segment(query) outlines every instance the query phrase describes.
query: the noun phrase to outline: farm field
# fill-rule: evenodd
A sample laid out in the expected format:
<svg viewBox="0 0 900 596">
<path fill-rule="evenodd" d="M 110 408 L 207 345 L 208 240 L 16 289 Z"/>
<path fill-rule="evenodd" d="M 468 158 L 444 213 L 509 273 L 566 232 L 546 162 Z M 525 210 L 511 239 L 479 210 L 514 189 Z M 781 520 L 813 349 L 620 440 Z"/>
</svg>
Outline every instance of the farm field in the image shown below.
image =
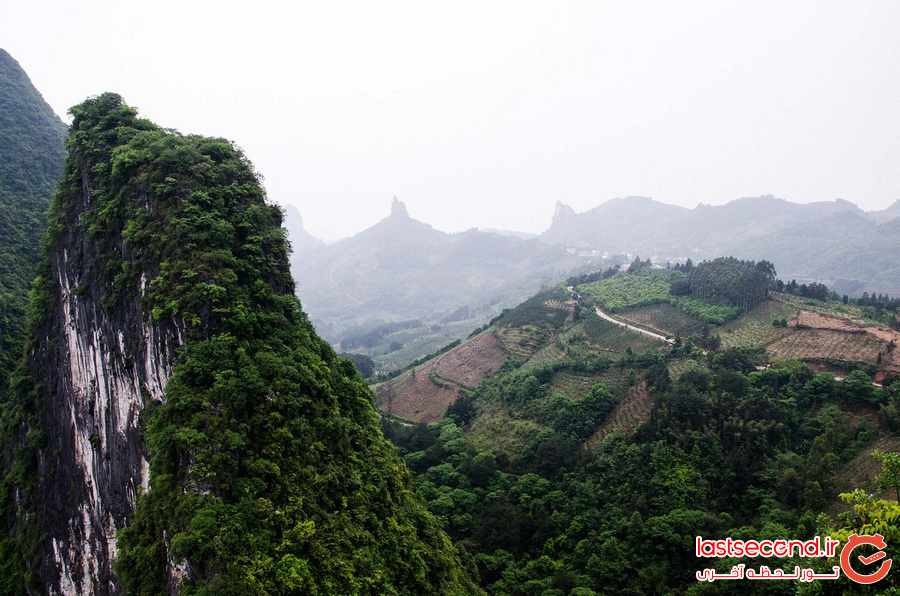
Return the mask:
<svg viewBox="0 0 900 596">
<path fill-rule="evenodd" d="M 796 318 L 791 321 L 791 325 L 798 329 L 808 328 L 838 331 L 848 334 L 864 334 L 881 343 L 882 358 L 879 367 L 892 373 L 900 373 L 900 349 L 896 348 L 900 343 L 900 332 L 890 328 L 872 325 L 862 326 L 854 321 L 828 314 L 812 311 L 801 310 Z M 891 349 L 890 345 L 892 341 L 895 347 Z"/>
<path fill-rule="evenodd" d="M 639 353 L 659 350 L 662 343 L 635 332 L 601 319 L 595 313 L 591 312 L 584 319 L 583 328 L 589 342 L 598 348 L 611 351 L 611 357 L 615 357 L 616 354 L 623 355 L 629 347 L 634 353 Z"/>
<path fill-rule="evenodd" d="M 661 303 L 652 305 L 626 309 L 617 313 L 617 317 L 627 322 L 670 336 L 680 336 L 684 337 L 700 333 L 704 326 L 703 322 L 667 303 Z"/>
<path fill-rule="evenodd" d="M 795 311 L 806 310 L 834 316 L 842 318 L 848 318 L 856 322 L 863 324 L 873 324 L 877 322 L 867 320 L 863 309 L 858 306 L 851 304 L 844 304 L 840 302 L 825 302 L 815 299 L 787 294 L 772 292 L 771 299 L 793 307 Z"/>
<path fill-rule="evenodd" d="M 476 387 L 484 377 L 497 371 L 506 360 L 507 355 L 493 331 L 486 331 L 451 350 L 424 364 L 379 385 L 375 388 L 377 405 L 384 412 L 412 422 L 431 422 L 442 418 L 448 406 L 457 399 L 461 387 Z"/>
<path fill-rule="evenodd" d="M 827 329 L 796 329 L 766 346 L 769 354 L 775 358 L 786 359 L 817 360 L 835 360 L 870 364 L 875 365 L 882 348 L 882 342 L 867 333 L 849 333 Z"/>
<path fill-rule="evenodd" d="M 773 300 L 769 300 L 757 306 L 750 311 L 720 327 L 717 332 L 722 342 L 722 348 L 730 348 L 764 346 L 790 334 L 791 330 L 781 327 L 774 327 L 773 321 L 782 319 L 789 320 L 796 315 L 797 309 L 791 305 Z"/>
<path fill-rule="evenodd" d="M 671 280 L 673 273 L 668 271 L 650 271 L 637 274 L 619 274 L 598 282 L 582 285 L 577 288 L 580 293 L 598 303 L 607 310 L 614 312 L 630 307 L 654 304 L 660 302 L 667 302 L 670 298 Z"/>
<path fill-rule="evenodd" d="M 598 282 L 578 286 L 578 291 L 590 301 L 601 306 L 605 310 L 616 314 L 630 308 L 643 307 L 665 303 L 675 307 L 694 319 L 714 324 L 721 324 L 738 316 L 741 312 L 737 307 L 710 303 L 688 296 L 674 296 L 670 294 L 672 282 L 683 275 L 679 272 L 664 270 L 653 270 L 632 274 L 622 273 Z"/>
<path fill-rule="evenodd" d="M 519 327 L 499 327 L 495 332 L 501 346 L 506 353 L 522 361 L 526 361 L 548 342 L 553 335 L 550 330 L 532 325 L 526 325 Z"/>
<path fill-rule="evenodd" d="M 642 382 L 630 390 L 626 395 L 616 406 L 605 421 L 585 443 L 586 448 L 591 448 L 600 444 L 605 438 L 614 433 L 621 433 L 627 435 L 631 435 L 643 424 L 649 419 L 653 408 L 653 400 L 647 388 L 646 382 Z"/>
<path fill-rule="evenodd" d="M 618 367 L 614 367 L 602 373 L 592 374 L 585 374 L 568 371 L 562 371 L 555 374 L 551 382 L 550 389 L 559 393 L 572 400 L 580 400 L 589 393 L 595 384 L 603 382 L 613 395 L 624 395 L 628 387 L 629 377 L 629 371 Z"/>
</svg>

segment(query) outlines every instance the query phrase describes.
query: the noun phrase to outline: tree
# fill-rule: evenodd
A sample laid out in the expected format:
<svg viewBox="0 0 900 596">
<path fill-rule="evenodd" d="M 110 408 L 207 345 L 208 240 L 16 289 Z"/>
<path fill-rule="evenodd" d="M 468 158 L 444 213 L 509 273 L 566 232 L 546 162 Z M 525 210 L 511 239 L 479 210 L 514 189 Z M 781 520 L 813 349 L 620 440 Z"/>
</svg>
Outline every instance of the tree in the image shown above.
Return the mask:
<svg viewBox="0 0 900 596">
<path fill-rule="evenodd" d="M 895 491 L 897 502 L 900 503 L 900 453 L 896 452 L 883 452 L 876 449 L 873 453 L 873 457 L 881 463 L 881 470 L 878 477 L 879 486 L 883 489 L 887 490 L 891 489 Z"/>
</svg>

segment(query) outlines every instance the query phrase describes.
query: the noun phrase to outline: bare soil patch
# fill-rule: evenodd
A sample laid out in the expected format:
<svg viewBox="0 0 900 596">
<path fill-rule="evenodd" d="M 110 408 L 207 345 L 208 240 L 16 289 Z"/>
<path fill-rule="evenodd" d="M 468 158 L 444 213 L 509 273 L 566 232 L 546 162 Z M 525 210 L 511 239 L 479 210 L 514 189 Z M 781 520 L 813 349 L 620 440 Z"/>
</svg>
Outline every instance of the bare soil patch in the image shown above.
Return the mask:
<svg viewBox="0 0 900 596">
<path fill-rule="evenodd" d="M 458 398 L 461 390 L 476 387 L 484 377 L 497 371 L 505 362 L 507 355 L 493 331 L 486 331 L 428 362 L 376 387 L 376 405 L 384 412 L 414 422 L 427 423 L 441 419 L 450 405 Z"/>
<path fill-rule="evenodd" d="M 801 328 L 769 344 L 766 349 L 773 357 L 786 359 L 791 358 L 805 360 L 832 360 L 872 364 L 876 364 L 883 347 L 882 341 L 866 333 L 851 333 L 830 329 L 805 329 Z"/>
</svg>

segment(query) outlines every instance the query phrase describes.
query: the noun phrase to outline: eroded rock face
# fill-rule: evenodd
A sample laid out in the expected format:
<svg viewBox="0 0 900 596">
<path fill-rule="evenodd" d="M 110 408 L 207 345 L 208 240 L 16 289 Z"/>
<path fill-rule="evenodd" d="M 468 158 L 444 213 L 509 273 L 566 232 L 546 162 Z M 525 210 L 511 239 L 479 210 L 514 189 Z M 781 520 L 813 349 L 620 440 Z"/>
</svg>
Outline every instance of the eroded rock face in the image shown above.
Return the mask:
<svg viewBox="0 0 900 596">
<path fill-rule="evenodd" d="M 50 252 L 50 312 L 38 332 L 34 350 L 28 356 L 32 376 L 38 382 L 40 424 L 46 435 L 46 444 L 38 454 L 36 497 L 40 531 L 46 536 L 38 574 L 50 594 L 113 594 L 119 592 L 111 567 L 116 554 L 116 533 L 133 510 L 138 491 L 148 490 L 149 468 L 140 430 L 141 414 L 150 403 L 162 400 L 178 348 L 183 342 L 183 326 L 177 321 L 153 321 L 142 300 L 149 273 L 142 277 L 140 295 L 116 301 L 110 308 L 112 288 L 100 281 L 101 256 L 111 248 L 99 245 L 87 234 L 79 233 L 79 219 L 91 206 L 90 188 L 86 180 L 82 204 L 70 207 L 65 217 L 67 224 Z"/>
</svg>

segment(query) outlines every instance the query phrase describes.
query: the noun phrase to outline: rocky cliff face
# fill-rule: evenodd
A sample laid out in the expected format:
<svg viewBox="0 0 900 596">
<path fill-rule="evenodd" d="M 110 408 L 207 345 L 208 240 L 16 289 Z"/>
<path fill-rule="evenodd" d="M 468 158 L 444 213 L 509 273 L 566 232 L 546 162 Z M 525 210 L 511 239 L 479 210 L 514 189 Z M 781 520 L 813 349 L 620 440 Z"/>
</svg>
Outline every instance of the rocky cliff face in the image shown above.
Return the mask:
<svg viewBox="0 0 900 596">
<path fill-rule="evenodd" d="M 68 161 L 49 217 L 49 247 L 34 292 L 25 358 L 0 409 L 0 530 L 0 593 L 98 594 L 141 593 L 464 593 L 474 590 L 450 541 L 412 491 L 404 464 L 380 432 L 370 393 L 351 367 L 316 336 L 294 296 L 281 210 L 268 202 L 251 164 L 228 140 L 176 134 L 141 118 L 115 94 L 105 94 L 74 107 Z"/>
<path fill-rule="evenodd" d="M 162 402 L 178 348 L 183 342 L 183 325 L 171 320 L 154 322 L 138 296 L 113 310 L 103 306 L 111 300 L 111 289 L 98 274 L 104 245 L 80 234 L 78 221 L 92 209 L 90 172 L 83 172 L 83 195 L 64 215 L 65 232 L 58 237 L 49 254 L 50 306 L 28 359 L 31 375 L 43 385 L 39 422 L 47 441 L 38 454 L 36 512 L 48 540 L 42 545 L 38 574 L 51 594 L 104 594 L 118 592 L 111 567 L 116 554 L 116 534 L 133 510 L 138 492 L 149 487 L 149 466 L 140 429 L 141 414 L 150 402 Z"/>
</svg>

